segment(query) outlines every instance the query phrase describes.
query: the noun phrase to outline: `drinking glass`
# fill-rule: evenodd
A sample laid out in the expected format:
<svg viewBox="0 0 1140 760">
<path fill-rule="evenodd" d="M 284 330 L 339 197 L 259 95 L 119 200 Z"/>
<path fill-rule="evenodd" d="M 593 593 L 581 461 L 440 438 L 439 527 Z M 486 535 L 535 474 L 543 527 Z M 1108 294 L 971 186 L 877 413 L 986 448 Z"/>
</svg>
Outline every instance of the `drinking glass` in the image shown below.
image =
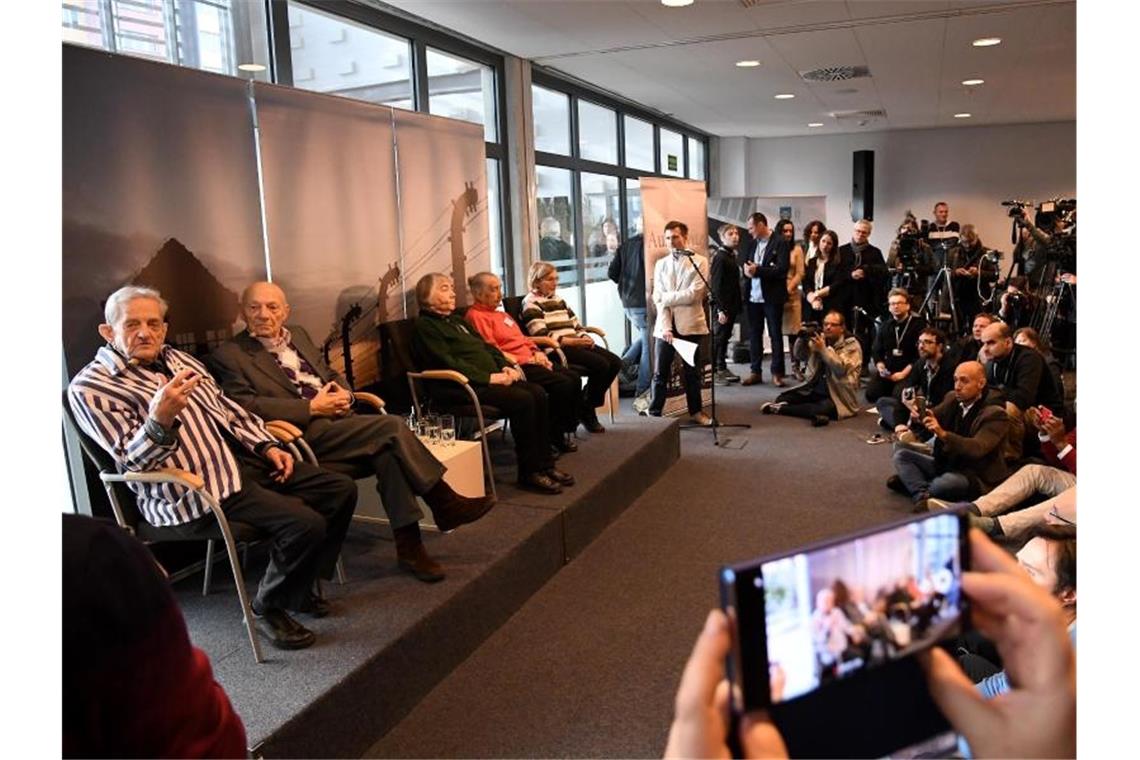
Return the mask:
<svg viewBox="0 0 1140 760">
<path fill-rule="evenodd" d="M 427 444 L 429 440 L 429 422 L 427 417 L 422 416 L 416 419 L 416 435 L 423 443 Z"/>
<path fill-rule="evenodd" d="M 427 420 L 428 436 L 427 441 L 429 445 L 436 445 L 440 444 L 441 426 L 439 415 L 430 414 Z"/>
<path fill-rule="evenodd" d="M 455 441 L 456 434 L 455 423 L 455 419 L 453 415 L 440 415 L 440 422 L 441 440 L 444 446 L 453 446 Z"/>
</svg>

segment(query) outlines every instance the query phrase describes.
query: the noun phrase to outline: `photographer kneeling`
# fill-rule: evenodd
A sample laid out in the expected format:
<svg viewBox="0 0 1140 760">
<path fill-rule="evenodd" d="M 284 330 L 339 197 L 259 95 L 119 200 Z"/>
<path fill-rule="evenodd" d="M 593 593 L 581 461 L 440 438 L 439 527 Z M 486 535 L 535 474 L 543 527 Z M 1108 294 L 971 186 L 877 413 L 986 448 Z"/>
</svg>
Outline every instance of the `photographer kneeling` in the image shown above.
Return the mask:
<svg viewBox="0 0 1140 760">
<path fill-rule="evenodd" d="M 821 332 L 809 323 L 804 324 L 793 347 L 793 356 L 799 360 L 807 360 L 806 382 L 780 394 L 775 401 L 762 404 L 761 413 L 801 417 L 810 419 L 813 426 L 824 426 L 832 419 L 840 419 L 854 416 L 860 407 L 857 398 L 860 371 L 863 363 L 863 355 L 858 340 L 847 332 L 845 317 L 839 311 L 829 311 L 824 318 Z"/>
</svg>

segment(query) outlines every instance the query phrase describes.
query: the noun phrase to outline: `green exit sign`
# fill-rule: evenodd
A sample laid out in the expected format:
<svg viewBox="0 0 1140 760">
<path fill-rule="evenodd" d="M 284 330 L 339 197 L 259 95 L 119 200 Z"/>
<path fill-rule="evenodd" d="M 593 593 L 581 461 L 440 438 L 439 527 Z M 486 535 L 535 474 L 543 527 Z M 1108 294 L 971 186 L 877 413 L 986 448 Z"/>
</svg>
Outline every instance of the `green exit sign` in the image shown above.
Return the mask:
<svg viewBox="0 0 1140 760">
<path fill-rule="evenodd" d="M 667 170 L 673 172 L 678 171 L 679 163 L 678 156 L 670 154 L 667 154 Z"/>
</svg>

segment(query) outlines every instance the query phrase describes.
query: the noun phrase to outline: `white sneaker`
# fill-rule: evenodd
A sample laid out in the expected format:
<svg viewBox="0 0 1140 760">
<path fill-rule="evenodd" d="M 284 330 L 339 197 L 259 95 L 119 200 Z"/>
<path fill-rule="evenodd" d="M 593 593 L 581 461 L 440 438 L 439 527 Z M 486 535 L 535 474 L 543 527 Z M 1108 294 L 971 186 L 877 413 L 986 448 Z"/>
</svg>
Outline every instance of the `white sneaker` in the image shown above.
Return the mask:
<svg viewBox="0 0 1140 760">
<path fill-rule="evenodd" d="M 632 403 L 633 410 L 641 415 L 647 414 L 651 401 L 652 390 L 648 390 L 642 394 L 635 397 Z"/>
</svg>

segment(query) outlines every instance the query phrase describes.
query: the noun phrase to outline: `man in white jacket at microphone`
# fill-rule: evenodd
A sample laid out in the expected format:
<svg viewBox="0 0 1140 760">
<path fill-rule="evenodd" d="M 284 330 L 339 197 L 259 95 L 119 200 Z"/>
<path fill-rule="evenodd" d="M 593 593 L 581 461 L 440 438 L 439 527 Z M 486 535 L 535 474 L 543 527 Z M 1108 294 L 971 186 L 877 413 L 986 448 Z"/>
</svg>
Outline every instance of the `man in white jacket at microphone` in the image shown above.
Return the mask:
<svg viewBox="0 0 1140 760">
<path fill-rule="evenodd" d="M 701 390 L 701 372 L 705 340 L 709 333 L 704 304 L 707 291 L 705 283 L 709 270 L 708 259 L 687 249 L 688 228 L 683 222 L 671 221 L 665 225 L 664 237 L 670 253 L 657 261 L 654 268 L 652 299 L 657 311 L 654 325 L 655 365 L 652 387 L 652 399 L 648 411 L 649 415 L 660 416 L 666 400 L 666 391 L 676 350 L 674 340 L 686 340 L 698 344 L 693 364 L 683 363 L 682 377 L 686 392 L 688 411 L 693 422 L 702 425 L 711 424 L 711 418 L 702 411 Z"/>
</svg>

